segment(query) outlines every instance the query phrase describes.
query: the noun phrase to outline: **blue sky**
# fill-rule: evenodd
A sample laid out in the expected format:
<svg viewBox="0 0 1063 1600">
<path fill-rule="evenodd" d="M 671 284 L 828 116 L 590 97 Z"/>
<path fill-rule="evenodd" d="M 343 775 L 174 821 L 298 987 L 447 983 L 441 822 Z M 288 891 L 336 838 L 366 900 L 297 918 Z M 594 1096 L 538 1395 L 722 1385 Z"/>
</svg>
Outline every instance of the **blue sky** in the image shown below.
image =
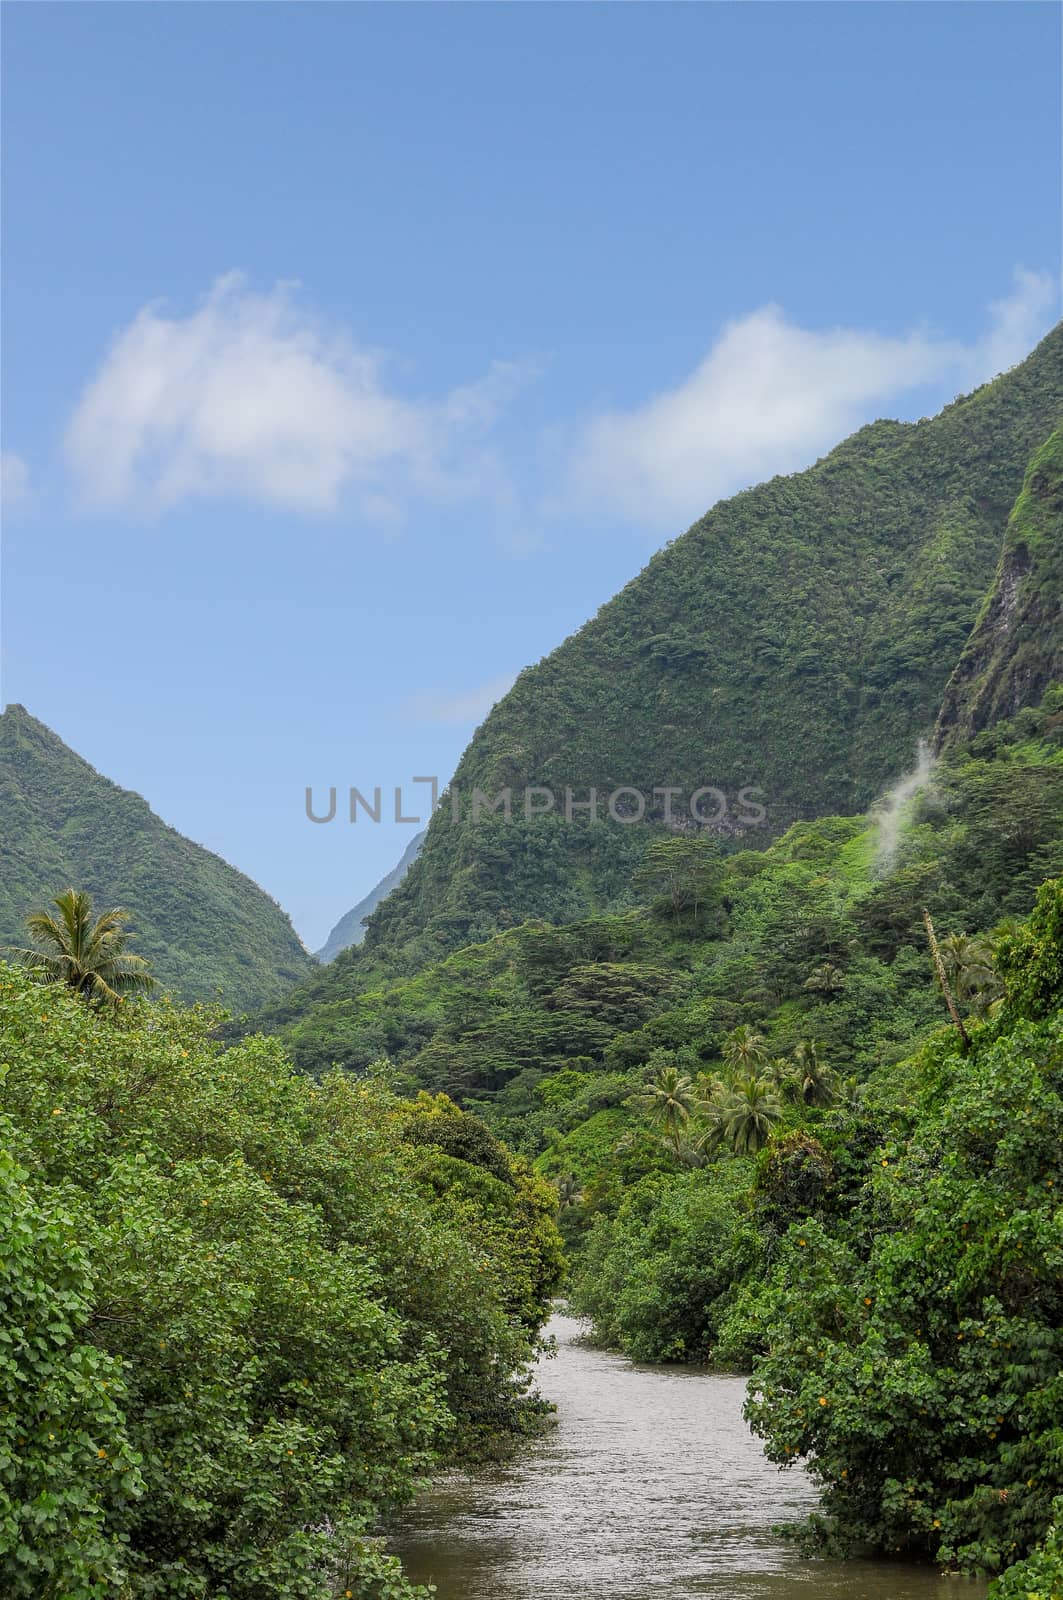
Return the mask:
<svg viewBox="0 0 1063 1600">
<path fill-rule="evenodd" d="M 144 794 L 165 819 L 249 872 L 287 908 L 310 945 L 395 862 L 410 828 L 306 822 L 304 786 L 390 786 L 429 772 L 447 778 L 485 707 L 520 667 L 551 650 L 715 499 L 774 472 L 799 468 L 875 415 L 919 416 L 1020 358 L 1060 314 L 1059 8 L 1008 4 L 6 5 L 4 12 L 4 702 L 21 701 L 104 773 Z"/>
</svg>

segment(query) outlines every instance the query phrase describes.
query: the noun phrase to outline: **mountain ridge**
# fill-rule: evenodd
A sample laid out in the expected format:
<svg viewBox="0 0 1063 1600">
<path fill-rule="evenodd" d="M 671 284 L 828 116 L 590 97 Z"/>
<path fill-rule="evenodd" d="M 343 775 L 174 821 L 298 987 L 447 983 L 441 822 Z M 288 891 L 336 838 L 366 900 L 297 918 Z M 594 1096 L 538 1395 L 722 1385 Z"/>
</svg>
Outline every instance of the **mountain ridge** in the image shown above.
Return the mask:
<svg viewBox="0 0 1063 1600">
<path fill-rule="evenodd" d="M 426 830 L 422 829 L 411 841 L 396 864 L 368 893 L 337 921 L 320 950 L 313 953 L 320 964 L 327 965 L 346 949 L 360 944 L 365 937 L 364 920 L 401 881 L 418 855 L 422 846 Z"/>
</svg>

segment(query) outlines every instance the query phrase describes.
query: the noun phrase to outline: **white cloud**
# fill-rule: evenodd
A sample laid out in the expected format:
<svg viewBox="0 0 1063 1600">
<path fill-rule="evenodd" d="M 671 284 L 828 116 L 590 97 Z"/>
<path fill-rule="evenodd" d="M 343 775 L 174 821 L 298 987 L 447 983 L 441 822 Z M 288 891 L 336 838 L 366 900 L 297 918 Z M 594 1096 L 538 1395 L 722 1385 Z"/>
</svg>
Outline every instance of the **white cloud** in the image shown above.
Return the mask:
<svg viewBox="0 0 1063 1600">
<path fill-rule="evenodd" d="M 1010 296 L 991 307 L 988 333 L 970 345 L 917 330 L 895 338 L 847 327 L 814 332 L 795 326 L 776 305 L 768 306 L 727 324 L 693 374 L 636 409 L 602 413 L 586 424 L 571 455 L 568 497 L 585 507 L 593 505 L 652 528 L 677 531 L 719 498 L 769 477 L 806 467 L 845 436 L 914 389 L 952 383 L 957 390 L 971 389 L 1024 357 L 1058 314 L 1058 289 L 1049 276 L 1019 270 Z"/>
<path fill-rule="evenodd" d="M 0 503 L 6 511 L 24 504 L 31 496 L 29 470 L 26 463 L 17 453 L 4 449 L 0 454 Z"/>
<path fill-rule="evenodd" d="M 982 383 L 1015 365 L 1024 358 L 1060 316 L 1060 287 L 1049 272 L 1033 272 L 1020 267 L 1015 270 L 1012 294 L 990 304 L 991 325 L 987 335 L 970 351 L 969 360 L 972 385 Z"/>
<path fill-rule="evenodd" d="M 119 333 L 79 401 L 67 433 L 66 450 L 81 500 L 88 507 L 157 513 L 196 497 L 235 497 L 311 513 L 351 505 L 380 527 L 401 523 L 415 497 L 442 504 L 474 500 L 490 505 L 496 539 L 519 554 L 539 546 L 550 520 L 532 514 L 536 503 L 571 515 L 618 516 L 655 533 L 676 533 L 717 499 L 763 479 L 807 466 L 863 422 L 969 389 L 1024 357 L 1057 312 L 1058 289 L 1048 275 L 1019 270 L 1010 295 L 990 307 L 986 334 L 966 344 L 920 328 L 893 337 L 858 328 L 805 329 L 770 304 L 728 323 L 695 369 L 673 387 L 630 409 L 604 410 L 584 423 L 545 430 L 536 441 L 495 437 L 514 395 L 537 371 L 536 366 L 497 362 L 486 375 L 434 399 L 409 398 L 395 387 L 387 361 L 309 313 L 288 286 L 257 294 L 235 273 L 219 280 L 197 308 L 182 317 L 148 305 Z M 534 474 L 546 493 L 518 496 L 513 479 Z"/>
<path fill-rule="evenodd" d="M 485 378 L 433 402 L 407 400 L 387 387 L 380 356 L 358 348 L 347 334 L 329 328 L 297 304 L 288 285 L 254 294 L 237 273 L 220 278 L 198 308 L 186 317 L 169 316 L 158 306 L 146 306 L 116 337 L 97 374 L 83 392 L 66 435 L 66 452 L 83 501 L 89 507 L 162 511 L 194 496 L 234 496 L 315 513 L 332 510 L 351 491 L 367 516 L 394 521 L 411 492 L 445 498 L 506 491 L 499 464 L 478 443 L 528 373 L 517 365 L 498 363 Z"/>
<path fill-rule="evenodd" d="M 409 720 L 449 723 L 476 723 L 482 720 L 496 703 L 509 691 L 515 681 L 515 674 L 506 674 L 474 688 L 449 695 L 431 692 L 413 697 L 406 705 L 405 711 Z"/>
</svg>

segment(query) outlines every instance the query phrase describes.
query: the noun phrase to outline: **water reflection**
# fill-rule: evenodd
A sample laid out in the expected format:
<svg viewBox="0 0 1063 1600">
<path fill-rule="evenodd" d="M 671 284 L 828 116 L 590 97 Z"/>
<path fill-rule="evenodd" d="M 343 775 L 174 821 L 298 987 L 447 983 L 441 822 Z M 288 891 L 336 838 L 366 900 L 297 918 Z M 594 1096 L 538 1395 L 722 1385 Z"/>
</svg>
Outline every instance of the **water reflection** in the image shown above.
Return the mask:
<svg viewBox="0 0 1063 1600">
<path fill-rule="evenodd" d="M 771 1532 L 774 1523 L 799 1518 L 815 1503 L 813 1488 L 797 1471 L 781 1473 L 767 1462 L 742 1420 L 743 1379 L 640 1366 L 578 1344 L 579 1323 L 556 1316 L 550 1330 L 558 1340 L 558 1355 L 540 1365 L 539 1386 L 558 1407 L 558 1427 L 514 1464 L 440 1482 L 406 1516 L 392 1541 L 413 1580 L 436 1583 L 439 1600 L 690 1600 L 696 1597 L 736 1600 L 939 1600 L 943 1595 L 982 1600 L 986 1588 L 977 1582 L 943 1581 L 930 1569 L 875 1563 L 808 1562 Z"/>
</svg>

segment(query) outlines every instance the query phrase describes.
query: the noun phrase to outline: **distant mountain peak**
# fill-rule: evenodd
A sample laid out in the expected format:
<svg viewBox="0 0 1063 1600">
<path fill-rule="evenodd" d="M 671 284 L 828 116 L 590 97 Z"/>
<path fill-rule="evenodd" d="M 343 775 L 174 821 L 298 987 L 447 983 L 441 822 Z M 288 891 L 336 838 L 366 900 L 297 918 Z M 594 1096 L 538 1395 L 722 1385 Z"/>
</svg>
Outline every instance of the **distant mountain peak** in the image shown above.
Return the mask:
<svg viewBox="0 0 1063 1600">
<path fill-rule="evenodd" d="M 410 842 L 396 866 L 360 901 L 337 922 L 321 950 L 315 953 L 315 957 L 321 964 L 329 964 L 343 949 L 359 945 L 365 937 L 364 921 L 388 895 L 400 884 L 419 853 L 427 830 L 422 830 Z"/>
<path fill-rule="evenodd" d="M 282 909 L 250 878 L 160 819 L 143 797 L 103 776 L 20 703 L 11 703 L 0 717 L 0 944 L 25 942 L 24 918 L 69 885 L 88 891 L 99 909 L 120 905 L 131 911 L 134 947 L 150 960 L 160 984 L 187 999 L 218 999 L 237 1012 L 276 999 L 312 969 L 312 962 Z"/>
</svg>

